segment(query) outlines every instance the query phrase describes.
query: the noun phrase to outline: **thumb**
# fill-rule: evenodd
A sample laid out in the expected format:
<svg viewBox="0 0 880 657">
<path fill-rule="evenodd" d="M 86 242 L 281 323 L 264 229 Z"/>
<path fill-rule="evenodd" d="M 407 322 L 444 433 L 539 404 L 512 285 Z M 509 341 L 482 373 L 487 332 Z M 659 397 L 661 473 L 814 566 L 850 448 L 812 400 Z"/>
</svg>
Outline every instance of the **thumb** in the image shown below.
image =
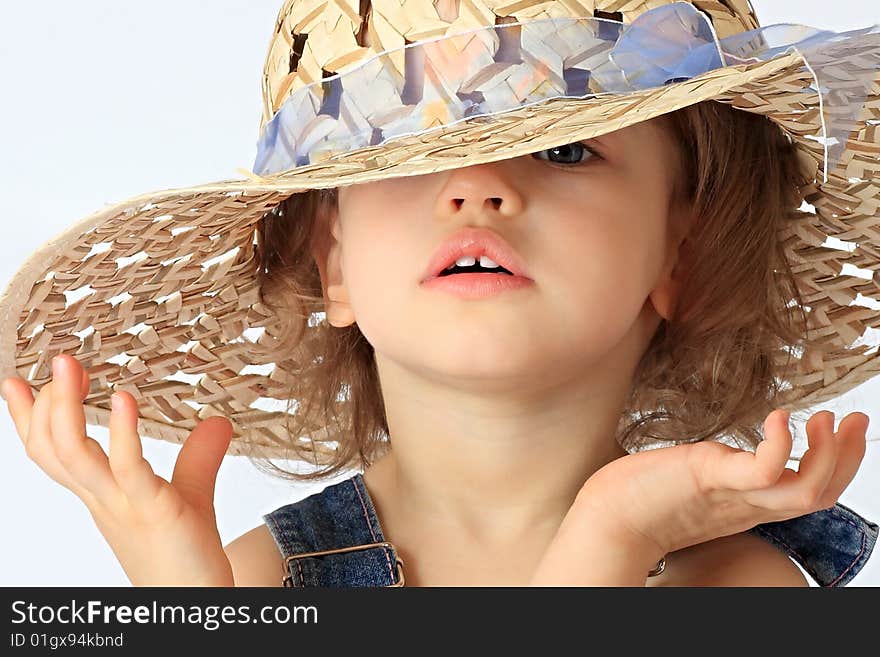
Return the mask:
<svg viewBox="0 0 880 657">
<path fill-rule="evenodd" d="M 201 421 L 189 435 L 179 453 L 172 476 L 172 484 L 188 502 L 201 509 L 213 509 L 213 499 L 217 472 L 230 443 L 232 435 L 232 425 L 226 417 L 214 416 Z"/>
</svg>

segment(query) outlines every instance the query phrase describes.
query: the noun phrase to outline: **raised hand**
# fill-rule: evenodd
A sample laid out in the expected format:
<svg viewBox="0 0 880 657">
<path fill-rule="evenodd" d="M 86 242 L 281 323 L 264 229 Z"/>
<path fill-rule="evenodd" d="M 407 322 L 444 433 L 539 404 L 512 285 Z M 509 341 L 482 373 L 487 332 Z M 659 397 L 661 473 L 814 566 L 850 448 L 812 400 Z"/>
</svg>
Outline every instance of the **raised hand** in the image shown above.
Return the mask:
<svg viewBox="0 0 880 657">
<path fill-rule="evenodd" d="M 754 453 L 712 441 L 684 444 L 638 452 L 612 461 L 589 478 L 579 493 L 570 513 L 574 523 L 579 509 L 613 519 L 615 525 L 636 543 L 642 541 L 653 554 L 666 554 L 686 547 L 747 530 L 761 523 L 785 520 L 832 507 L 854 477 L 865 454 L 865 439 L 869 418 L 863 412 L 846 415 L 835 434 L 833 413 L 824 411 L 814 414 L 806 424 L 809 447 L 801 459 L 798 472 L 785 467 L 791 453 L 792 439 L 788 427 L 788 412 L 777 408 L 764 421 L 764 438 Z"/>
<path fill-rule="evenodd" d="M 76 359 L 63 354 L 53 366 L 53 380 L 42 387 L 35 401 L 27 383 L 13 377 L 2 382 L 10 413 L 28 456 L 54 480 L 82 499 L 133 585 L 154 586 L 234 586 L 232 570 L 218 534 L 213 504 L 216 475 L 232 436 L 232 425 L 227 418 L 213 417 L 201 421 L 189 435 L 178 455 L 171 483 L 156 475 L 142 455 L 141 441 L 137 429 L 138 412 L 136 400 L 127 392 L 117 392 L 109 423 L 110 444 L 109 457 L 97 441 L 87 436 L 83 402 L 89 391 L 89 376 Z"/>
</svg>

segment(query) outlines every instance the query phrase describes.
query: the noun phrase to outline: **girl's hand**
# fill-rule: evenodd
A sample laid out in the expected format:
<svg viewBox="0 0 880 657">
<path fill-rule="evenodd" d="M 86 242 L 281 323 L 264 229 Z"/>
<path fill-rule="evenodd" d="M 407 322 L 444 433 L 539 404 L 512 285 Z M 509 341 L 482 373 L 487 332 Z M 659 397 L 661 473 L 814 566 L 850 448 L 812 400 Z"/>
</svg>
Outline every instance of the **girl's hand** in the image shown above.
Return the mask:
<svg viewBox="0 0 880 657">
<path fill-rule="evenodd" d="M 87 436 L 83 402 L 90 388 L 88 374 L 74 357 L 59 356 L 61 368 L 53 368 L 53 380 L 42 387 L 35 401 L 27 383 L 13 377 L 2 382 L 9 410 L 29 457 L 53 479 L 76 494 L 84 503 L 134 586 L 233 586 L 233 573 L 217 530 L 213 504 L 214 487 L 218 468 L 231 440 L 232 427 L 228 419 L 214 416 L 198 423 L 181 448 L 170 483 L 155 474 L 143 456 L 137 428 L 137 403 L 129 393 L 118 392 L 121 403 L 111 411 L 109 459 L 98 442 Z"/>
<path fill-rule="evenodd" d="M 846 415 L 835 434 L 833 412 L 822 411 L 812 416 L 806 424 L 809 447 L 801 459 L 798 471 L 785 468 L 793 446 L 786 411 L 777 408 L 764 421 L 764 437 L 754 453 L 712 441 L 684 444 L 638 452 L 612 461 L 590 477 L 582 488 L 569 514 L 575 523 L 578 513 L 613 519 L 614 526 L 635 545 L 643 545 L 646 553 L 662 555 L 717 538 L 745 531 L 765 522 L 782 521 L 832 507 L 854 477 L 865 454 L 865 439 L 869 418 L 863 412 Z"/>
</svg>

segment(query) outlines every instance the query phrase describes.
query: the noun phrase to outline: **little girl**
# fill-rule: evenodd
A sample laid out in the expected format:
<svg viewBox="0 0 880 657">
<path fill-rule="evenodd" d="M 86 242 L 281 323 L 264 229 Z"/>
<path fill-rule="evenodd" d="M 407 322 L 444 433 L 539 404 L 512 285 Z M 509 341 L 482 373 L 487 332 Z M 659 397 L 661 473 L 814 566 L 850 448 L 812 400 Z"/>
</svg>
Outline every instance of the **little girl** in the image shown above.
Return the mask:
<svg viewBox="0 0 880 657">
<path fill-rule="evenodd" d="M 52 380 L 34 397 L 27 382 L 10 377 L 2 389 L 28 456 L 82 499 L 134 585 L 299 586 L 454 585 L 807 586 L 793 558 L 823 586 L 844 585 L 865 565 L 877 538 L 877 526 L 836 502 L 857 471 L 865 452 L 866 414 L 850 413 L 836 427 L 833 413 L 819 411 L 806 424 L 809 446 L 796 472 L 785 467 L 793 447 L 781 383 L 788 364 L 775 358 L 780 345 L 818 346 L 807 334 L 806 317 L 785 309 L 805 306 L 779 238 L 809 183 L 794 143 L 766 118 L 709 99 L 582 140 L 493 161 L 290 194 L 256 226 L 255 266 L 263 300 L 285 324 L 275 355 L 300 363 L 300 378 L 289 383 L 298 407 L 289 448 L 303 460 L 318 460 L 316 444 L 295 441 L 326 425 L 343 438 L 322 470 L 293 477 L 316 480 L 355 467 L 357 474 L 264 516 L 265 523 L 223 547 L 212 508 L 216 473 L 233 436 L 233 423 L 213 416 L 197 424 L 180 451 L 171 483 L 155 475 L 141 453 L 138 402 L 128 391 L 113 395 L 109 456 L 85 432 L 89 372 L 70 354 L 54 359 Z M 325 315 L 304 340 L 305 324 L 321 311 Z M 712 439 L 731 436 L 746 450 Z M 653 440 L 671 446 L 644 449 Z"/>
</svg>

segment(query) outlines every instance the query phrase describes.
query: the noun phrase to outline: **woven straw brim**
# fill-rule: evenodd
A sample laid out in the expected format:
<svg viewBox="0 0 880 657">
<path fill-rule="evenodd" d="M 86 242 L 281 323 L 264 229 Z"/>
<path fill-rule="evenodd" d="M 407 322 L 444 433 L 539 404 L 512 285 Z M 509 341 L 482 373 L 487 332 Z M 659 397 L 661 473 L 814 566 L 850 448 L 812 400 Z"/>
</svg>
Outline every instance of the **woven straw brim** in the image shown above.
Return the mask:
<svg viewBox="0 0 880 657">
<path fill-rule="evenodd" d="M 823 147 L 806 136 L 821 134 L 818 93 L 809 88 L 815 81 L 797 54 L 791 54 L 763 63 L 715 70 L 690 80 L 624 96 L 553 100 L 486 119 L 473 120 L 334 157 L 272 179 L 251 178 L 145 194 L 107 208 L 80 221 L 36 250 L 15 274 L 0 300 L 0 377 L 17 376 L 30 382 L 35 394 L 51 379 L 50 358 L 62 352 L 75 356 L 90 372 L 92 388 L 84 403 L 87 423 L 108 427 L 112 391 L 127 390 L 139 401 L 141 435 L 181 444 L 200 420 L 218 414 L 231 419 L 235 433 L 228 453 L 288 458 L 290 437 L 285 433 L 285 411 L 265 410 L 267 403 L 285 402 L 289 384 L 297 375 L 293 362 L 265 363 L 255 351 L 278 334 L 276 319 L 260 301 L 253 250 L 255 226 L 266 213 L 297 191 L 354 184 L 392 177 L 418 175 L 509 158 L 600 135 L 710 98 L 771 118 L 799 143 L 805 173 L 814 178 L 823 162 Z M 827 349 L 801 354 L 786 404 L 800 409 L 836 396 L 875 375 L 880 366 L 875 349 L 851 344 L 868 328 L 878 325 L 878 309 L 848 304 L 860 294 L 872 297 L 877 291 L 875 280 L 840 273 L 844 264 L 874 271 L 880 258 L 877 238 L 880 94 L 877 76 L 879 47 L 875 40 L 871 50 L 846 45 L 828 57 L 849 58 L 871 71 L 875 82 L 837 168 L 805 196 L 817 213 L 791 224 L 780 237 L 811 309 L 814 336 L 827 338 Z M 310 436 L 316 445 L 315 463 L 323 463 L 341 438 L 316 425 Z M 827 235 L 859 245 L 853 251 L 823 247 Z M 823 80 L 823 84 L 846 86 L 850 80 Z M 90 293 L 74 301 L 65 296 L 74 291 Z M 116 258 L 132 259 L 120 268 Z"/>
</svg>

